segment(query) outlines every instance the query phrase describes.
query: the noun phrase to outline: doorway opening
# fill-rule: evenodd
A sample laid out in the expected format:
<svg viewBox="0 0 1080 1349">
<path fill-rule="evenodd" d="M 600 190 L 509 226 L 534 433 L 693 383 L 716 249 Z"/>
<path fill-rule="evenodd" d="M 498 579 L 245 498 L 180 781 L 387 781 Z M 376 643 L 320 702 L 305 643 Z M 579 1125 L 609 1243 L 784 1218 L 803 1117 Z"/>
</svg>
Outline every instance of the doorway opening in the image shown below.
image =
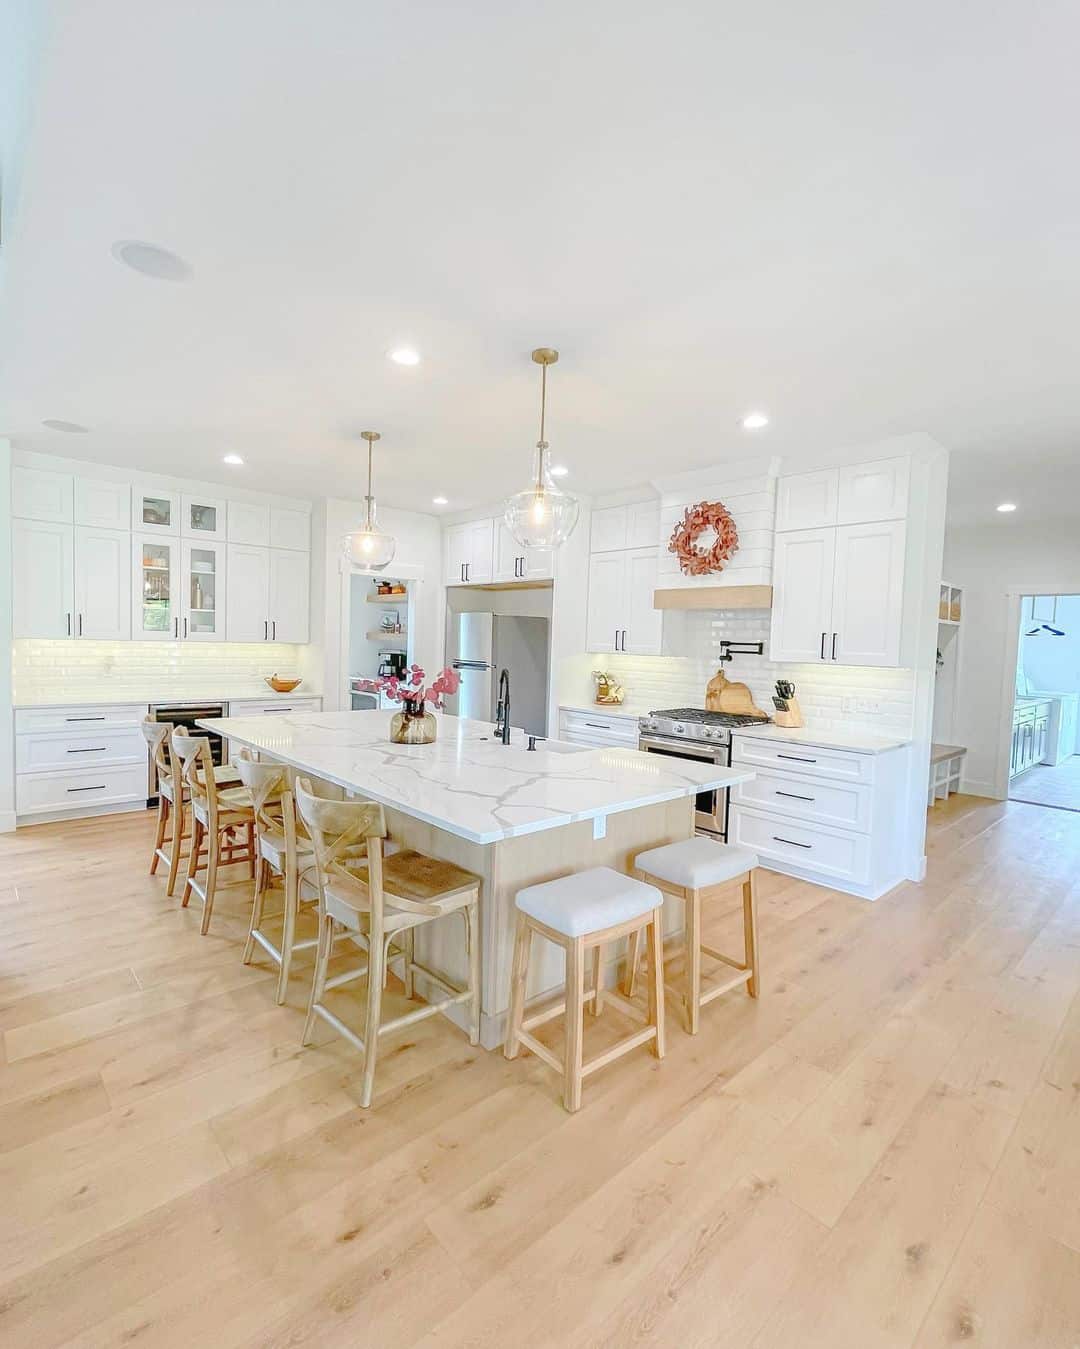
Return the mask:
<svg viewBox="0 0 1080 1349">
<path fill-rule="evenodd" d="M 1078 703 L 1080 699 L 1080 594 L 1052 595 L 1025 595 L 1021 598 L 1012 729 L 1009 754 L 1008 799 L 1046 807 L 1080 812 L 1080 758 L 1078 740 Z"/>
</svg>

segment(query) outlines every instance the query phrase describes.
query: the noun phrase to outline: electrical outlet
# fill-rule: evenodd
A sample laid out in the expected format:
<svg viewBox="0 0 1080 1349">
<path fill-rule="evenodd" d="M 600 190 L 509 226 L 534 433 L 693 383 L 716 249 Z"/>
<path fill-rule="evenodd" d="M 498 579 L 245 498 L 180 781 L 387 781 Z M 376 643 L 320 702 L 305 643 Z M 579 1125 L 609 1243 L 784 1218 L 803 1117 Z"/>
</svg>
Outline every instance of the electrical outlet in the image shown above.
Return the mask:
<svg viewBox="0 0 1080 1349">
<path fill-rule="evenodd" d="M 841 710 L 845 713 L 854 713 L 857 709 L 857 699 L 853 696 L 847 695 L 841 697 Z"/>
<path fill-rule="evenodd" d="M 881 713 L 881 703 L 878 699 L 867 697 L 861 697 L 856 700 L 856 710 L 861 713 L 877 715 Z"/>
</svg>

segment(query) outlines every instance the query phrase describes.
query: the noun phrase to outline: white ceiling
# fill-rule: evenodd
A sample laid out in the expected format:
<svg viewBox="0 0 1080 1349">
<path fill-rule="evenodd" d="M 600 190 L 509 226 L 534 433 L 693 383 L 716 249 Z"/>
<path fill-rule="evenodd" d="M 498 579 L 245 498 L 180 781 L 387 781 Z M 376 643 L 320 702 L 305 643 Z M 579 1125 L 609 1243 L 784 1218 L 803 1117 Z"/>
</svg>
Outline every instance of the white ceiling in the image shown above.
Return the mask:
<svg viewBox="0 0 1080 1349">
<path fill-rule="evenodd" d="M 535 435 L 538 382 L 529 349 L 551 343 L 563 352 L 550 380 L 549 438 L 574 487 L 592 492 L 750 452 L 793 455 L 922 429 L 955 451 L 954 516 L 981 514 L 1008 495 L 1029 514 L 1074 508 L 1060 481 L 1080 461 L 1080 176 L 1075 171 L 1080 10 L 1071 0 L 910 0 L 906 3 L 698 0 L 672 5 L 505 0 L 411 3 L 96 0 L 92 6 L 37 0 L 42 29 L 18 200 L 7 199 L 0 327 L 0 429 L 20 447 L 286 491 L 358 495 L 361 427 L 384 432 L 376 485 L 385 504 L 424 509 L 442 491 L 455 509 L 491 500 L 520 484 Z M 146 239 L 178 252 L 193 268 L 188 283 L 152 282 L 115 263 L 109 249 L 116 239 Z M 393 366 L 384 352 L 406 340 L 425 354 L 418 369 Z M 755 437 L 738 429 L 740 415 L 760 406 L 774 421 Z M 86 423 L 86 436 L 45 431 L 45 417 Z M 229 449 L 246 456 L 241 471 L 220 465 Z"/>
</svg>

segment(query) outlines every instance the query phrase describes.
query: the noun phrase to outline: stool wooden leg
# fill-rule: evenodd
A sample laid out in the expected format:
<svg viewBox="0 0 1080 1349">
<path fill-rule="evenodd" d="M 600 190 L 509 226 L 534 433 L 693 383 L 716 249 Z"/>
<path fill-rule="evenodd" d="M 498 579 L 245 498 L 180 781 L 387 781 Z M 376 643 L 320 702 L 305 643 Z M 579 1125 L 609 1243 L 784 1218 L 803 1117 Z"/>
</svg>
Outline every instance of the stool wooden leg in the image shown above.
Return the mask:
<svg viewBox="0 0 1080 1349">
<path fill-rule="evenodd" d="M 689 891 L 685 904 L 684 942 L 685 946 L 685 976 L 686 998 L 685 1005 L 688 1033 L 693 1035 L 699 1032 L 701 988 L 701 899 L 699 890 Z"/>
<path fill-rule="evenodd" d="M 278 1005 L 285 1003 L 294 943 L 298 904 L 299 878 L 295 867 L 291 868 L 286 863 L 284 881 L 285 894 L 281 951 L 281 962 L 276 997 Z M 265 865 L 269 870 L 269 864 L 260 859 L 258 869 L 260 873 Z"/>
<path fill-rule="evenodd" d="M 215 894 L 221 843 L 220 835 L 209 838 L 209 849 L 207 875 L 205 890 L 205 898 L 200 931 L 202 936 L 207 934 L 212 913 Z"/>
<path fill-rule="evenodd" d="M 372 1101 L 375 1072 L 385 965 L 385 944 L 380 934 L 370 934 L 368 952 L 367 995 L 364 1040 L 364 1063 L 360 1101 L 361 1107 L 368 1108 Z"/>
<path fill-rule="evenodd" d="M 593 984 L 594 996 L 591 1002 L 591 1011 L 594 1016 L 599 1016 L 603 1006 L 603 944 L 597 944 L 593 949 Z"/>
<path fill-rule="evenodd" d="M 402 935 L 402 941 L 404 949 L 404 961 L 403 984 L 406 997 L 412 999 L 414 995 L 414 973 L 413 966 L 415 955 L 415 936 L 414 929 L 408 928 Z M 466 917 L 466 935 L 467 943 L 469 938 L 468 927 L 468 918 Z"/>
<path fill-rule="evenodd" d="M 759 991 L 758 944 L 757 923 L 756 884 L 756 868 L 748 873 L 743 885 L 744 929 L 745 964 L 752 972 L 747 984 L 747 990 L 750 996 L 757 998 Z"/>
<path fill-rule="evenodd" d="M 165 839 L 168 810 L 168 803 L 167 798 L 159 792 L 158 801 L 156 836 L 154 842 L 154 847 L 149 870 L 150 876 L 155 874 L 159 859 L 158 852 L 163 846 Z"/>
<path fill-rule="evenodd" d="M 526 916 L 520 910 L 517 915 L 511 979 L 509 1021 L 507 1034 L 504 1046 L 504 1054 L 507 1059 L 515 1058 L 518 1051 L 518 1036 L 524 1016 L 525 993 L 531 942 L 531 930 Z"/>
<path fill-rule="evenodd" d="M 182 840 L 184 831 L 184 812 L 182 802 L 172 804 L 170 811 L 171 821 L 170 863 L 167 886 L 167 896 L 173 897 L 179 870 Z"/>
<path fill-rule="evenodd" d="M 564 1104 L 567 1111 L 574 1112 L 580 1108 L 582 1087 L 584 989 L 584 974 L 585 954 L 582 938 L 568 940 L 566 951 L 566 997 L 565 1020 L 566 1030 L 564 1096 Z"/>
<path fill-rule="evenodd" d="M 242 956 L 242 961 L 245 965 L 250 964 L 253 958 L 255 942 L 255 933 L 261 926 L 264 906 L 265 892 L 269 879 L 267 872 L 267 863 L 261 859 L 256 875 L 251 916 L 248 935 Z"/>
<path fill-rule="evenodd" d="M 249 875 L 251 879 L 255 879 L 257 862 L 254 835 L 254 821 L 247 823 L 247 846 L 249 866 Z M 278 1002 L 283 1001 L 279 997 Z"/>
<path fill-rule="evenodd" d="M 308 1012 L 302 1035 L 302 1045 L 309 1045 L 316 1016 L 315 1007 L 322 1002 L 324 994 L 332 945 L 332 918 L 320 915 L 319 922 L 318 940 Z"/>
<path fill-rule="evenodd" d="M 204 826 L 193 814 L 187 878 L 181 901 L 182 908 L 188 906 L 192 892 L 191 885 L 193 879 L 197 874 L 199 858 L 204 830 Z"/>
<path fill-rule="evenodd" d="M 648 988 L 650 1024 L 656 1025 L 656 1037 L 651 1043 L 652 1053 L 661 1059 L 665 1052 L 665 1022 L 663 944 L 663 907 L 653 910 L 652 918 L 647 927 L 649 977 Z"/>
<path fill-rule="evenodd" d="M 640 955 L 640 931 L 635 931 L 629 935 L 627 941 L 626 964 L 625 963 L 623 990 L 626 997 L 632 998 L 635 990 L 637 971 Z"/>
<path fill-rule="evenodd" d="M 474 902 L 464 910 L 467 933 L 468 946 L 470 1002 L 470 1021 L 469 1032 L 470 1044 L 474 1046 L 479 1045 L 481 1017 L 481 939 L 478 902 Z"/>
</svg>

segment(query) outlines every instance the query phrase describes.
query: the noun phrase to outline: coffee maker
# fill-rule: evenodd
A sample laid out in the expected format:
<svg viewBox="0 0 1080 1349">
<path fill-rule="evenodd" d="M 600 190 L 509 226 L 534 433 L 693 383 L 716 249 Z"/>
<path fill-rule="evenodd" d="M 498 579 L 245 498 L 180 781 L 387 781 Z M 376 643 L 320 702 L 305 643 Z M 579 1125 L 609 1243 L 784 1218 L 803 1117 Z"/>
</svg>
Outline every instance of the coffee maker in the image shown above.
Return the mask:
<svg viewBox="0 0 1080 1349">
<path fill-rule="evenodd" d="M 383 678 L 395 677 L 400 678 L 404 675 L 406 663 L 405 653 L 398 651 L 379 651 L 378 677 Z"/>
</svg>

